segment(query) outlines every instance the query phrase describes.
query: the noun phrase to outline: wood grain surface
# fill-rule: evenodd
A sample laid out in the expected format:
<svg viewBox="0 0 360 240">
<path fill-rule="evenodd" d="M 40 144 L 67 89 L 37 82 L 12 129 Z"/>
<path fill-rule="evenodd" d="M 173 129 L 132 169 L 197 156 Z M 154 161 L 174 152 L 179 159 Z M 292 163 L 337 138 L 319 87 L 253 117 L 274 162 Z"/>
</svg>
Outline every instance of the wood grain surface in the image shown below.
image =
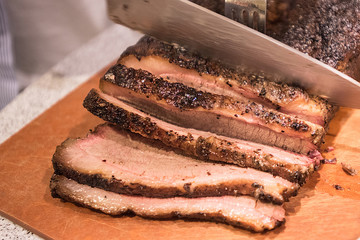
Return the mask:
<svg viewBox="0 0 360 240">
<path fill-rule="evenodd" d="M 30 123 L 0 146 L 0 213 L 21 225 L 45 238 L 62 239 L 242 239 L 354 239 L 360 238 L 360 176 L 350 176 L 342 171 L 340 162 L 347 162 L 360 171 L 360 110 L 341 108 L 331 123 L 329 133 L 326 138 L 324 147 L 329 146 L 334 146 L 335 150 L 324 155 L 329 158 L 337 157 L 337 164 L 331 164 L 323 165 L 319 171 L 313 174 L 297 196 L 284 205 L 287 212 L 286 224 L 275 230 L 261 234 L 256 234 L 224 224 L 220 224 L 208 222 L 176 220 L 167 220 L 159 221 L 127 216 L 119 217 L 113 217 L 52 198 L 49 189 L 50 178 L 53 173 L 51 159 L 57 145 L 69 137 L 81 137 L 102 121 L 86 111 L 82 106 L 82 101 L 90 89 L 97 86 L 99 77 L 103 73 L 99 73 Z M 341 186 L 344 190 L 337 190 L 333 187 L 337 184 Z"/>
</svg>

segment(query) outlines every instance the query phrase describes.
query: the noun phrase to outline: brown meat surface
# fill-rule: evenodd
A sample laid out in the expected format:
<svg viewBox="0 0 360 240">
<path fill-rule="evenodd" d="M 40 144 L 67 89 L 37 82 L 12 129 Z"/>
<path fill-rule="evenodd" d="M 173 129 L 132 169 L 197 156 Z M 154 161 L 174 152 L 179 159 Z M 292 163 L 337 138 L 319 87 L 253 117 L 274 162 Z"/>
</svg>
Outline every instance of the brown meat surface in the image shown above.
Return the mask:
<svg viewBox="0 0 360 240">
<path fill-rule="evenodd" d="M 58 146 L 53 158 L 53 166 L 56 174 L 63 175 L 80 183 L 118 193 L 151 197 L 165 198 L 178 196 L 189 197 L 198 197 L 231 195 L 235 196 L 242 195 L 250 195 L 258 199 L 274 202 L 280 204 L 287 200 L 291 196 L 297 193 L 298 185 L 278 177 L 274 177 L 270 174 L 252 169 L 238 167 L 230 165 L 224 165 L 201 161 L 178 154 L 162 144 L 153 140 L 144 138 L 138 135 L 127 132 L 112 125 L 100 125 L 84 139 L 69 139 Z"/>
<path fill-rule="evenodd" d="M 173 198 L 149 198 L 138 196 L 129 196 L 106 191 L 98 188 L 93 188 L 89 186 L 80 184 L 63 176 L 54 175 L 51 180 L 50 186 L 53 197 L 59 197 L 66 201 L 72 202 L 86 207 L 112 215 L 122 215 L 126 213 L 131 212 L 141 217 L 157 219 L 163 219 L 182 218 L 195 219 L 225 223 L 257 232 L 262 232 L 266 230 L 270 230 L 282 224 L 285 220 L 285 210 L 280 206 L 259 202 L 255 199 L 247 196 L 236 197 L 230 196 L 199 198 L 183 198 L 179 197 Z"/>
<path fill-rule="evenodd" d="M 230 137 L 248 140 L 305 154 L 317 149 L 322 142 L 325 132 L 324 128 L 319 125 L 273 110 L 245 98 L 239 99 L 235 99 L 230 97 L 197 90 L 180 83 L 172 83 L 162 78 L 158 78 L 146 71 L 128 68 L 120 64 L 111 67 L 100 82 L 100 89 L 105 93 L 127 102 L 146 112 L 159 118 L 183 127 L 207 131 Z"/>
<path fill-rule="evenodd" d="M 203 57 L 196 53 L 189 52 L 184 48 L 178 45 L 165 43 L 148 36 L 145 36 L 135 45 L 128 48 L 121 56 L 118 62 L 128 67 L 146 70 L 157 76 L 165 78 L 169 81 L 182 83 L 190 87 L 200 90 L 241 99 L 245 97 L 272 109 L 299 117 L 319 125 L 326 126 L 332 117 L 336 109 L 325 100 L 315 96 L 311 96 L 299 88 L 277 83 L 272 79 L 260 73 L 253 73 L 242 70 L 235 70 L 225 66 L 219 62 Z"/>
<path fill-rule="evenodd" d="M 293 182 L 303 184 L 308 176 L 318 164 L 316 161 L 308 157 L 276 148 L 237 139 L 229 138 L 193 129 L 188 129 L 167 123 L 140 111 L 115 98 L 92 89 L 84 101 L 84 107 L 94 114 L 107 121 L 114 123 L 123 128 L 139 134 L 146 138 L 159 140 L 170 147 L 183 150 L 187 155 L 194 156 L 205 161 L 209 160 L 234 164 L 243 167 L 249 167 L 264 171 L 269 172 L 276 176 L 280 176 Z"/>
</svg>

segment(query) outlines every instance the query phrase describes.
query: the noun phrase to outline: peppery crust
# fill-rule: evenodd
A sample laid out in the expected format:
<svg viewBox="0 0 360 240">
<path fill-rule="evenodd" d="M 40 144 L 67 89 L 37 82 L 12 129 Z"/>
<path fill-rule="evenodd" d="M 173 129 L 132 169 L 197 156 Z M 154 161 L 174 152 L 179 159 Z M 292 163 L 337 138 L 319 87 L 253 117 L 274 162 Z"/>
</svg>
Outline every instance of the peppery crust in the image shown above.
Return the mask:
<svg viewBox="0 0 360 240">
<path fill-rule="evenodd" d="M 193 219 L 225 223 L 231 225 L 235 227 L 239 227 L 250 231 L 257 232 L 263 232 L 280 226 L 285 223 L 285 218 L 280 220 L 273 218 L 274 223 L 272 227 L 264 225 L 261 223 L 252 223 L 248 224 L 233 220 L 222 215 L 221 211 L 214 213 L 203 213 L 201 212 L 183 215 L 181 212 L 176 211 L 169 212 L 160 214 L 159 213 L 155 215 L 150 213 L 147 215 L 141 214 L 140 216 L 144 218 L 157 219 L 177 219 L 182 218 Z M 51 194 L 53 198 L 60 198 L 66 201 L 74 203 L 87 208 L 106 213 L 107 214 L 115 216 L 130 214 L 130 215 L 137 214 L 129 209 L 116 208 L 104 209 L 99 206 L 95 203 L 90 201 L 83 201 L 82 197 L 77 196 L 77 194 L 71 194 L 68 189 L 64 188 L 62 184 L 64 176 L 53 174 L 50 182 L 50 186 Z M 97 197 L 103 197 L 102 195 Z"/>
<path fill-rule="evenodd" d="M 290 188 L 286 188 L 279 194 L 283 197 L 276 197 L 266 192 L 263 185 L 256 182 L 244 180 L 242 182 L 234 183 L 211 185 L 205 185 L 194 187 L 190 189 L 191 182 L 184 183 L 182 188 L 172 186 L 162 187 L 152 187 L 137 183 L 127 183 L 120 179 L 116 179 L 113 175 L 111 178 L 105 177 L 100 174 L 89 174 L 77 171 L 70 166 L 63 164 L 63 152 L 78 139 L 67 139 L 62 144 L 57 147 L 52 159 L 53 167 L 55 174 L 62 175 L 79 183 L 117 193 L 128 195 L 136 195 L 148 197 L 163 198 L 167 198 L 176 196 L 187 197 L 191 198 L 196 197 L 222 196 L 227 195 L 234 196 L 249 195 L 265 202 L 271 202 L 277 204 L 281 204 L 285 201 L 288 201 L 291 196 L 296 196 L 300 185 L 295 184 Z M 96 133 L 98 128 L 95 128 L 94 133 Z"/>
<path fill-rule="evenodd" d="M 143 57 L 152 56 L 158 56 L 168 60 L 169 63 L 173 63 L 182 68 L 196 70 L 200 75 L 204 74 L 208 74 L 212 76 L 225 78 L 226 84 L 231 87 L 235 84 L 254 93 L 261 99 L 268 103 L 272 104 L 274 108 L 281 110 L 281 107 L 298 99 L 304 99 L 304 102 L 310 102 L 318 107 L 326 127 L 338 108 L 330 104 L 323 98 L 316 96 L 310 95 L 300 88 L 278 83 L 273 79 L 260 73 L 256 74 L 242 70 L 235 70 L 224 65 L 219 61 L 203 57 L 195 52 L 191 52 L 184 48 L 176 44 L 171 44 L 163 42 L 149 36 L 145 36 L 139 40 L 137 44 L 126 49 L 119 58 L 118 62 L 127 57 L 133 55 L 140 61 Z"/>
<path fill-rule="evenodd" d="M 316 146 L 320 145 L 325 134 L 324 128 L 319 125 L 314 124 L 277 111 L 266 107 L 253 101 L 247 100 L 247 102 L 243 101 L 237 101 L 231 97 L 200 91 L 180 83 L 175 83 L 169 82 L 162 78 L 158 78 L 146 71 L 142 70 L 136 70 L 132 68 L 128 68 L 121 64 L 117 64 L 109 69 L 101 81 L 108 82 L 148 97 L 153 96 L 158 100 L 164 100 L 168 104 L 173 106 L 181 110 L 195 109 L 200 107 L 207 110 L 216 108 L 219 109 L 230 109 L 236 111 L 235 117 L 242 115 L 248 116 L 259 120 L 265 125 L 273 124 L 281 128 L 301 133 L 307 133 L 311 139 L 310 141 Z"/>
<path fill-rule="evenodd" d="M 160 41 L 153 37 L 145 36 L 140 39 L 136 45 L 128 47 L 122 54 L 118 60 L 130 55 L 134 55 L 139 61 L 143 57 L 154 55 L 156 56 L 160 56 L 167 59 L 170 63 L 174 63 L 179 66 L 183 68 L 196 70 L 199 74 L 209 74 L 215 76 L 223 76 L 227 78 L 233 77 L 235 73 L 234 69 L 226 67 L 218 61 L 213 61 L 207 58 L 202 57 L 201 55 L 195 52 L 191 52 L 187 50 L 187 49 L 176 44 L 171 44 Z"/>
<path fill-rule="evenodd" d="M 345 73 L 359 81 L 360 79 L 360 65 L 357 64 L 360 59 L 360 34 L 360 5 L 358 0 L 349 0 L 345 1 L 341 0 L 297 0 L 292 2 L 287 12 L 288 19 L 279 21 L 272 30 L 267 34 L 300 51 L 309 55 Z"/>
<path fill-rule="evenodd" d="M 310 173 L 314 171 L 314 166 L 308 167 L 292 164 L 283 164 L 276 162 L 271 154 L 267 154 L 259 150 L 251 153 L 239 150 L 234 144 L 226 140 L 221 139 L 217 137 L 207 137 L 209 138 L 199 137 L 196 139 L 189 133 L 186 135 L 180 135 L 174 131 L 167 131 L 158 126 L 155 122 L 152 122 L 150 118 L 145 118 L 114 105 L 101 98 L 97 92 L 93 89 L 88 94 L 83 103 L 84 107 L 93 114 L 107 121 L 114 123 L 123 128 L 139 134 L 147 138 L 159 140 L 168 146 L 177 148 L 182 150 L 188 154 L 199 158 L 206 161 L 216 161 L 229 163 L 237 165 L 241 167 L 249 167 L 263 171 L 272 173 L 273 175 L 282 177 L 290 181 L 300 184 L 304 184 Z"/>
<path fill-rule="evenodd" d="M 105 178 L 99 174 L 87 174 L 76 171 L 71 168 L 58 163 L 55 157 L 53 164 L 55 174 L 62 175 L 79 183 L 82 184 L 103 189 L 109 191 L 121 194 L 139 196 L 159 198 L 168 198 L 176 196 L 192 198 L 195 197 L 209 197 L 229 195 L 234 196 L 248 195 L 265 202 L 270 202 L 281 205 L 284 201 L 288 201 L 289 197 L 297 195 L 297 190 L 290 192 L 292 193 L 285 192 L 283 195 L 284 199 L 275 198 L 271 195 L 264 192 L 262 185 L 255 183 L 244 183 L 240 185 L 226 185 L 222 184 L 214 186 L 205 186 L 197 187 L 190 193 L 189 183 L 184 184 L 183 189 L 181 189 L 174 187 L 159 187 L 157 188 L 151 187 L 137 183 L 132 183 L 128 184 L 120 179 L 112 178 Z"/>
</svg>

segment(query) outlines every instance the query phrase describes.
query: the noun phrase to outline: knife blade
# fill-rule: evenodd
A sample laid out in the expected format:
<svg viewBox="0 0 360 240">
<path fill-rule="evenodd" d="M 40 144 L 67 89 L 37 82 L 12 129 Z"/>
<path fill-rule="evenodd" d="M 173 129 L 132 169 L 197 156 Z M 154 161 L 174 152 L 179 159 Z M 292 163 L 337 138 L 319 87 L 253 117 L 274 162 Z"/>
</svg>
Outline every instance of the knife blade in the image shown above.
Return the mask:
<svg viewBox="0 0 360 240">
<path fill-rule="evenodd" d="M 263 71 L 280 77 L 282 81 L 302 87 L 310 93 L 326 98 L 332 103 L 353 108 L 360 108 L 360 83 L 343 73 L 319 61 L 272 38 L 234 21 L 195 4 L 187 0 L 143 0 L 139 1 L 125 0 L 107 0 L 109 18 L 115 22 L 150 35 L 167 42 L 174 42 L 213 58 L 219 59 L 232 67 L 243 66 L 259 71 Z"/>
</svg>

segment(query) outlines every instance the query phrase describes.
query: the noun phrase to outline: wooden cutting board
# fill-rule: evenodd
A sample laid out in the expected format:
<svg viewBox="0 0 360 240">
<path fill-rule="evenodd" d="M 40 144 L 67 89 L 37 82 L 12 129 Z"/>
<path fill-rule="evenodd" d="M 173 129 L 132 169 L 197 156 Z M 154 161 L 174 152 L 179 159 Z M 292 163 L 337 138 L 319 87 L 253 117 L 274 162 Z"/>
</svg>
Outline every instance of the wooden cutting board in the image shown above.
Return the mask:
<svg viewBox="0 0 360 240">
<path fill-rule="evenodd" d="M 348 176 L 342 171 L 340 162 L 346 162 L 360 170 L 360 110 L 341 108 L 332 122 L 324 146 L 335 146 L 335 151 L 328 153 L 327 157 L 331 158 L 336 157 L 339 163 L 323 165 L 319 171 L 313 174 L 305 186 L 301 188 L 298 195 L 285 204 L 287 213 L 285 225 L 273 231 L 262 234 L 257 234 L 223 224 L 177 220 L 159 221 L 143 219 L 139 217 L 113 217 L 51 198 L 49 187 L 49 181 L 53 172 L 51 163 L 51 159 L 57 145 L 69 137 L 81 137 L 102 121 L 86 111 L 82 106 L 82 101 L 90 89 L 98 86 L 98 79 L 104 73 L 99 73 L 30 123 L 0 146 L 0 213 L 10 219 L 43 237 L 57 239 L 236 239 L 357 239 L 360 235 L 360 176 Z M 333 185 L 340 185 L 344 190 L 336 190 Z"/>
</svg>

